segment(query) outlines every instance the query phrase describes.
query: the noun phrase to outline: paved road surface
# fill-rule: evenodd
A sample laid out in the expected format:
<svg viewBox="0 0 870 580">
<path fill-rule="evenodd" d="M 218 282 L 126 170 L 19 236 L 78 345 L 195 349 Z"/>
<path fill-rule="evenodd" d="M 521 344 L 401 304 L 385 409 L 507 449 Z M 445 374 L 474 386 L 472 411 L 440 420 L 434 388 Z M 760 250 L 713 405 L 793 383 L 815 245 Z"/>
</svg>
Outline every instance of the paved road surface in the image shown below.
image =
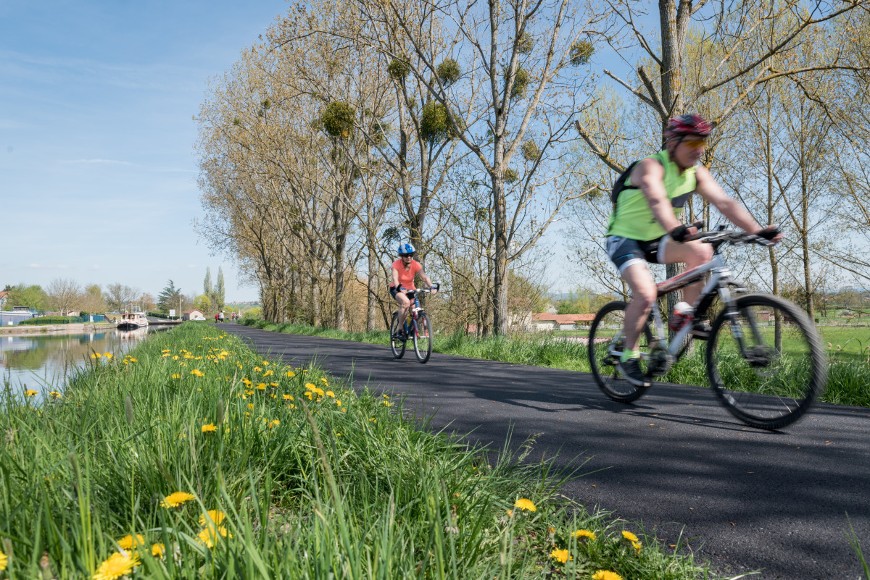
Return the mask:
<svg viewBox="0 0 870 580">
<path fill-rule="evenodd" d="M 564 487 L 564 494 L 590 507 L 596 505 L 642 526 L 669 544 L 682 536 L 699 559 L 709 561 L 717 572 L 730 575 L 760 570 L 753 578 L 798 580 L 864 578 L 861 566 L 847 539 L 851 524 L 862 543 L 865 556 L 870 561 L 870 410 L 819 405 L 798 423 L 781 432 L 770 433 L 745 427 L 720 406 L 711 390 L 659 384 L 632 406 L 610 402 L 595 386 L 592 375 L 434 354 L 427 365 L 420 365 L 409 351 L 402 360 L 393 360 L 389 347 L 268 332 L 226 323 L 221 328 L 245 338 L 256 351 L 298 366 L 312 360 L 335 376 L 349 378 L 354 388 L 405 396 L 405 407 L 420 417 L 431 418 L 431 429 L 449 429 L 499 451 L 510 431 L 514 448 L 533 435 L 536 439 L 531 461 L 558 456 L 557 465 L 580 471 Z"/>
</svg>

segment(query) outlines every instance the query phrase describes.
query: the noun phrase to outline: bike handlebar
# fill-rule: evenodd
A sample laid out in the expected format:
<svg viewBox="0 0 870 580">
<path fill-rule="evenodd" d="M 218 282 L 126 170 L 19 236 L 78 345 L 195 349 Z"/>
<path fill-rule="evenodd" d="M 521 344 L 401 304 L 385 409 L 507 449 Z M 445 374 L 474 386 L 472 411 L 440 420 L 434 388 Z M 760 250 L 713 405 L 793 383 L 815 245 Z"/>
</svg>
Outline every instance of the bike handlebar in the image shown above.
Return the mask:
<svg viewBox="0 0 870 580">
<path fill-rule="evenodd" d="M 750 243 L 765 246 L 774 246 L 776 243 L 758 235 L 738 230 L 727 230 L 724 229 L 715 231 L 701 231 L 696 234 L 687 237 L 686 240 L 699 240 L 705 243 L 709 243 L 718 246 L 726 243 L 735 245 L 743 243 L 748 244 Z"/>
<path fill-rule="evenodd" d="M 434 293 L 440 291 L 440 283 L 434 283 L 431 287 L 427 288 L 407 289 L 409 288 L 399 287 L 399 291 L 407 293 L 409 292 L 418 293 L 416 292 L 429 293 Z"/>
</svg>

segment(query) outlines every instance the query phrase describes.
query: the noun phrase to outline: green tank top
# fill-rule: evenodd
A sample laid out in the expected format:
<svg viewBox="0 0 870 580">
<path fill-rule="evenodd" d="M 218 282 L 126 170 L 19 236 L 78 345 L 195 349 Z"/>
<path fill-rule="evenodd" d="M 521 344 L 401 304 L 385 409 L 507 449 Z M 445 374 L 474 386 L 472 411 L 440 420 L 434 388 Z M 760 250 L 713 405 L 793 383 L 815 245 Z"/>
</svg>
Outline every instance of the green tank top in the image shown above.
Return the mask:
<svg viewBox="0 0 870 580">
<path fill-rule="evenodd" d="M 618 236 L 641 241 L 650 241 L 659 239 L 667 232 L 656 220 L 642 191 L 631 185 L 630 177 L 623 191 L 619 194 L 614 212 L 610 216 L 607 233 L 608 236 Z M 649 157 L 656 160 L 664 167 L 664 186 L 677 218 L 682 219 L 683 209 L 689 198 L 696 190 L 696 171 L 694 165 L 681 173 L 679 167 L 670 160 L 667 150 L 663 150 Z"/>
</svg>

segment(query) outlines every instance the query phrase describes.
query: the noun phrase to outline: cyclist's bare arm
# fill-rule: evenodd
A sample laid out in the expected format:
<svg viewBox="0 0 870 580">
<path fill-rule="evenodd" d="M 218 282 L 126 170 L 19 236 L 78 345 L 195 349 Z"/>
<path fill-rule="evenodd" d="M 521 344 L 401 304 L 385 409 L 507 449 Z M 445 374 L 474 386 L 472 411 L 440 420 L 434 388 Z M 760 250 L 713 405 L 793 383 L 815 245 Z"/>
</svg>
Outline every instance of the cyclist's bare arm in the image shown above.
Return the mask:
<svg viewBox="0 0 870 580">
<path fill-rule="evenodd" d="M 700 166 L 696 170 L 697 187 L 696 191 L 707 201 L 713 205 L 731 222 L 743 230 L 750 233 L 757 233 L 763 229 L 776 228 L 772 224 L 764 228 L 758 223 L 739 201 L 726 194 L 709 172 L 706 167 Z M 782 234 L 780 233 L 770 240 L 777 244 L 782 238 Z"/>
<path fill-rule="evenodd" d="M 428 288 L 432 289 L 433 292 L 437 292 L 437 288 L 434 287 L 434 285 L 431 280 L 425 272 L 421 270 L 420 275 L 423 280 Z"/>
</svg>

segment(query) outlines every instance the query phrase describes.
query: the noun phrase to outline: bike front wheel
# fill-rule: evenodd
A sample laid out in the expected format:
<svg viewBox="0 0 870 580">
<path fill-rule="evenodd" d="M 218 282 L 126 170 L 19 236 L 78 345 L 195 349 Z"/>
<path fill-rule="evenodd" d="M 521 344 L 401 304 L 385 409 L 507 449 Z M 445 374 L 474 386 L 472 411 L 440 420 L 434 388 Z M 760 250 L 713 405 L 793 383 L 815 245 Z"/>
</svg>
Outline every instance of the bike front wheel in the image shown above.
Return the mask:
<svg viewBox="0 0 870 580">
<path fill-rule="evenodd" d="M 403 357 L 406 347 L 406 339 L 401 338 L 401 334 L 403 331 L 403 325 L 399 320 L 397 313 L 394 313 L 392 319 L 390 330 L 390 346 L 395 359 L 399 359 Z"/>
<path fill-rule="evenodd" d="M 598 311 L 591 325 L 587 345 L 589 361 L 592 373 L 599 388 L 610 398 L 618 402 L 629 403 L 639 398 L 646 389 L 632 384 L 624 378 L 618 366 L 623 347 L 623 333 L 626 303 L 621 301 L 616 301 L 607 304 Z M 643 353 L 648 353 L 652 337 L 650 326 L 646 322 L 640 336 L 637 348 Z M 646 372 L 647 366 L 645 357 L 641 362 L 642 369 Z"/>
<path fill-rule="evenodd" d="M 421 363 L 425 363 L 429 360 L 432 350 L 432 332 L 428 317 L 425 313 L 421 312 L 418 317 L 414 322 L 413 335 L 414 350 L 417 358 Z"/>
<path fill-rule="evenodd" d="M 801 417 L 824 390 L 827 380 L 827 362 L 818 332 L 804 312 L 791 302 L 772 295 L 746 295 L 736 298 L 733 309 L 725 308 L 714 321 L 706 353 L 708 375 L 712 388 L 729 412 L 748 425 L 758 428 L 772 430 L 787 426 Z"/>
</svg>

